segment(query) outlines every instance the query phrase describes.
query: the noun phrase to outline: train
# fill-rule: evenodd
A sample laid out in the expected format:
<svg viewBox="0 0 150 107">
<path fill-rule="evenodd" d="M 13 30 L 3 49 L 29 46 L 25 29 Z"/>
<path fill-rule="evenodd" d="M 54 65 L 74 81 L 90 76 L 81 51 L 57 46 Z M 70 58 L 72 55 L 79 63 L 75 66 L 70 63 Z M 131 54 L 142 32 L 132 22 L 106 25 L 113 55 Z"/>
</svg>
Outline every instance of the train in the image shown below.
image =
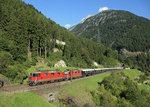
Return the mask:
<svg viewBox="0 0 150 107">
<path fill-rule="evenodd" d="M 90 69 L 74 70 L 59 71 L 55 70 L 39 70 L 35 72 L 30 73 L 30 75 L 28 83 L 31 86 L 37 85 L 41 84 L 61 81 L 70 80 L 78 78 L 82 78 L 93 75 L 99 74 L 105 72 L 111 71 L 125 69 L 122 67 L 117 67 L 115 68 L 108 68 L 94 69 Z"/>
</svg>

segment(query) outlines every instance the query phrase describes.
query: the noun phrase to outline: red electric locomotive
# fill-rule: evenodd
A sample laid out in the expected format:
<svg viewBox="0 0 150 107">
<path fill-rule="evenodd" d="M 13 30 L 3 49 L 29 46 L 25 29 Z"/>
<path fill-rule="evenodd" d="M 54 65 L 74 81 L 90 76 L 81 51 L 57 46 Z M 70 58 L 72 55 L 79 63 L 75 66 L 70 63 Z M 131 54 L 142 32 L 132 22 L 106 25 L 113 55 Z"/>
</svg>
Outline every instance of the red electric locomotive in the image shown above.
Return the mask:
<svg viewBox="0 0 150 107">
<path fill-rule="evenodd" d="M 110 71 L 115 70 L 120 70 L 124 68 L 122 67 L 117 67 L 115 68 L 108 68 L 92 69 L 77 70 L 67 71 L 55 71 L 43 70 L 36 72 L 30 73 L 29 84 L 30 85 L 35 85 L 45 83 L 57 81 L 67 80 L 77 78 L 84 77 L 97 74 Z"/>
<path fill-rule="evenodd" d="M 30 85 L 35 85 L 45 83 L 57 81 L 67 80 L 81 77 L 82 75 L 82 71 L 80 70 L 64 71 L 60 72 L 61 71 L 51 71 L 45 70 L 41 70 L 37 72 L 34 72 L 30 73 L 29 84 Z"/>
</svg>

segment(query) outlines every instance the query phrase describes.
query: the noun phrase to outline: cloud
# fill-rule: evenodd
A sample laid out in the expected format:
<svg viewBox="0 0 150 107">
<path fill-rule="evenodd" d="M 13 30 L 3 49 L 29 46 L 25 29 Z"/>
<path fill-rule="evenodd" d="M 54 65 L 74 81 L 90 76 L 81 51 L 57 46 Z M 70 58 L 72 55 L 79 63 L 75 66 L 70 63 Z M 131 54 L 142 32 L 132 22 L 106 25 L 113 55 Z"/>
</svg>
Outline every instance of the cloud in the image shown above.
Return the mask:
<svg viewBox="0 0 150 107">
<path fill-rule="evenodd" d="M 101 7 L 100 9 L 99 7 L 99 12 L 103 12 L 102 11 L 108 10 L 108 7 Z"/>
<path fill-rule="evenodd" d="M 65 26 L 67 29 L 72 26 L 70 24 L 66 24 Z"/>
</svg>

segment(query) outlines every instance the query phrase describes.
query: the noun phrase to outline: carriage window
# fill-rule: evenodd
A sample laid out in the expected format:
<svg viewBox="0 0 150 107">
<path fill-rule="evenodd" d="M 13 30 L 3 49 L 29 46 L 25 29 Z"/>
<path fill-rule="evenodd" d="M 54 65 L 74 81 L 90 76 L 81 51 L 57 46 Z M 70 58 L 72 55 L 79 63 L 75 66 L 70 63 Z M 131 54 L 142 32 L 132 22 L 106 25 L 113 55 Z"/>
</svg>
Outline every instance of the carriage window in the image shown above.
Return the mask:
<svg viewBox="0 0 150 107">
<path fill-rule="evenodd" d="M 33 74 L 33 77 L 37 77 L 39 75 L 37 74 Z"/>
<path fill-rule="evenodd" d="M 70 72 L 64 72 L 64 74 L 68 74 Z"/>
<path fill-rule="evenodd" d="M 40 74 L 37 76 L 40 77 Z"/>
<path fill-rule="evenodd" d="M 69 72 L 69 74 L 73 74 L 73 72 Z"/>
<path fill-rule="evenodd" d="M 51 73 L 52 77 L 54 74 L 55 73 Z"/>
<path fill-rule="evenodd" d="M 80 71 L 77 72 L 80 73 Z"/>
<path fill-rule="evenodd" d="M 48 76 L 48 74 L 46 73 L 44 73 L 44 76 Z"/>
<path fill-rule="evenodd" d="M 57 74 L 58 75 L 60 75 L 59 71 Z"/>
</svg>

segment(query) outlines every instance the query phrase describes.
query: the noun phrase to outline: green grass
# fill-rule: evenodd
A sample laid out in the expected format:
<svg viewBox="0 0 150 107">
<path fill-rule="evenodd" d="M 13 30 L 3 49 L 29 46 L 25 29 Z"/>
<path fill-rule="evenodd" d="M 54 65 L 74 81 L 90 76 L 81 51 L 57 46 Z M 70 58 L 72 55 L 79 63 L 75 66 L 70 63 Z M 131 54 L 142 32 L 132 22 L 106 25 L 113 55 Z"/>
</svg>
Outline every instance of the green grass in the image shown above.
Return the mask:
<svg viewBox="0 0 150 107">
<path fill-rule="evenodd" d="M 125 75 L 127 75 L 131 80 L 135 81 L 135 78 L 140 75 L 143 75 L 143 73 L 136 69 L 125 69 L 121 71 L 125 73 Z"/>
<path fill-rule="evenodd" d="M 148 92 L 148 88 L 149 86 L 145 84 L 140 84 L 142 85 L 138 85 L 140 89 L 147 90 Z"/>
<path fill-rule="evenodd" d="M 76 96 L 77 94 L 81 94 L 86 91 L 88 91 L 88 92 L 96 89 L 97 87 L 98 89 L 98 85 L 97 82 L 101 82 L 104 78 L 105 77 L 110 75 L 110 73 L 105 73 L 98 75 L 87 78 L 82 79 L 71 83 L 72 84 L 68 84 L 61 89 L 68 91 L 66 92 L 70 92 L 68 93 L 72 95 L 72 96 Z M 77 91 L 79 93 L 73 93 Z"/>
<path fill-rule="evenodd" d="M 135 82 L 138 82 L 134 79 L 138 76 L 143 75 L 145 74 L 136 69 L 131 69 L 129 70 L 122 70 L 125 74 L 126 75 L 132 80 Z M 148 89 L 149 86 L 145 84 L 141 84 L 137 86 L 141 89 L 139 90 L 144 90 L 150 93 L 150 91 Z"/>
<path fill-rule="evenodd" d="M 4 75 L 0 74 L 0 78 L 6 78 Z"/>
<path fill-rule="evenodd" d="M 39 96 L 35 94 L 28 92 L 25 93 L 11 94 L 4 95 L 6 94 L 0 94 L 0 107 L 55 107 L 55 106 L 49 103 L 45 100 Z"/>
<path fill-rule="evenodd" d="M 98 83 L 96 82 L 101 82 L 104 78 L 105 77 L 109 76 L 110 74 L 110 72 L 106 72 L 108 73 L 105 73 L 94 76 L 87 78 L 82 79 L 68 84 L 64 86 L 60 89 L 60 93 L 58 97 L 59 99 L 61 98 L 63 99 L 67 97 L 68 96 L 70 96 L 76 100 L 74 101 L 78 101 L 78 102 L 81 106 L 85 106 L 81 104 L 85 104 L 87 103 L 91 105 L 89 106 L 95 106 L 92 104 L 94 104 L 92 100 L 91 91 L 96 90 L 98 87 Z M 125 75 L 126 75 L 132 80 L 135 82 L 138 82 L 134 80 L 137 76 L 142 75 L 144 74 L 138 70 L 134 69 L 129 69 L 131 70 L 123 70 L 121 71 L 125 73 Z M 142 84 L 138 86 L 141 90 L 143 89 L 149 91 L 147 90 L 148 86 L 149 85 Z"/>
<path fill-rule="evenodd" d="M 64 86 L 60 89 L 60 97 L 64 97 L 71 96 L 77 100 L 78 100 L 78 103 L 83 104 L 84 104 L 88 103 L 92 105 L 93 104 L 92 97 L 90 93 L 92 91 L 97 89 L 98 87 L 98 83 L 96 82 L 101 82 L 104 78 L 105 77 L 109 76 L 110 74 L 110 72 L 106 73 L 105 73 L 94 76 L 87 78 L 82 79 L 77 81 L 75 81 Z"/>
</svg>

